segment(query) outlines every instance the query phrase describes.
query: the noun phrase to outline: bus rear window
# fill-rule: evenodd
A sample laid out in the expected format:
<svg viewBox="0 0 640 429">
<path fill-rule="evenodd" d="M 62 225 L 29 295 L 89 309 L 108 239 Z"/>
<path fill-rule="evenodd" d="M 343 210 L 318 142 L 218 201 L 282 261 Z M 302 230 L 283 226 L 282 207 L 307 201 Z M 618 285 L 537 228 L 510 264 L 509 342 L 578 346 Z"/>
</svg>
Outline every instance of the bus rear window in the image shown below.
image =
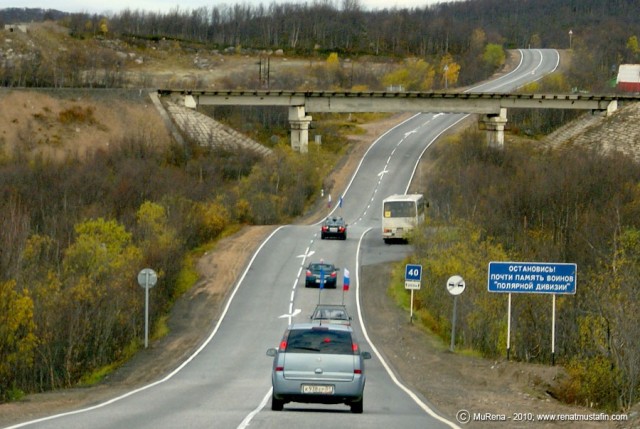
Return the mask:
<svg viewBox="0 0 640 429">
<path fill-rule="evenodd" d="M 415 203 L 411 202 L 386 202 L 384 205 L 384 218 L 395 217 L 416 217 L 416 212 Z"/>
</svg>

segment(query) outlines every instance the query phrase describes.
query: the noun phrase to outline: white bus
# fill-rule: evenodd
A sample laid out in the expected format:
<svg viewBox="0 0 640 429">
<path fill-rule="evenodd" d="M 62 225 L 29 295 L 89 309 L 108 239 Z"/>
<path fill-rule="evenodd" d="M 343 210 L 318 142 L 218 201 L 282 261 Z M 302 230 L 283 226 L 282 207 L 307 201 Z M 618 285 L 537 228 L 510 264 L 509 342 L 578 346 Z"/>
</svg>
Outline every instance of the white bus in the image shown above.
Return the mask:
<svg viewBox="0 0 640 429">
<path fill-rule="evenodd" d="M 382 236 L 385 243 L 395 240 L 407 241 L 409 233 L 419 224 L 425 221 L 425 201 L 422 194 L 406 194 L 404 195 L 396 194 L 388 197 L 383 200 L 382 215 Z"/>
</svg>

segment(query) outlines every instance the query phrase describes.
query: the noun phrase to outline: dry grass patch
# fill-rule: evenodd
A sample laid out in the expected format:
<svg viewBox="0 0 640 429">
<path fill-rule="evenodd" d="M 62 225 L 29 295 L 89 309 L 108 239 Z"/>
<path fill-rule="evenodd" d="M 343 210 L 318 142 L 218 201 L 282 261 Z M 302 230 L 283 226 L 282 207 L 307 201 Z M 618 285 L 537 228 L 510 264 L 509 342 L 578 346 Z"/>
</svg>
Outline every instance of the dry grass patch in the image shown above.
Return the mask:
<svg viewBox="0 0 640 429">
<path fill-rule="evenodd" d="M 10 156 L 19 150 L 28 157 L 39 155 L 56 160 L 61 160 L 70 156 L 84 157 L 99 150 L 106 150 L 127 140 L 141 139 L 149 144 L 167 146 L 170 142 L 170 137 L 161 118 L 149 99 L 147 104 L 129 102 L 125 100 L 116 98 L 97 101 L 86 99 L 77 100 L 69 99 L 58 99 L 39 92 L 14 90 L 0 93 L 0 141 L 2 141 L 4 153 Z"/>
</svg>

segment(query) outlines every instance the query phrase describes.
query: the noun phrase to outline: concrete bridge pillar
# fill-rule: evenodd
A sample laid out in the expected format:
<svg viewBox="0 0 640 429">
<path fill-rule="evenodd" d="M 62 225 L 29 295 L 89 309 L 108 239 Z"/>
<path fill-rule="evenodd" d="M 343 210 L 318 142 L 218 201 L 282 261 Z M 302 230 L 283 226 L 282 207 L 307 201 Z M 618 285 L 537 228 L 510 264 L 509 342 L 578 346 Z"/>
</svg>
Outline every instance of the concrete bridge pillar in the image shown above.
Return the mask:
<svg viewBox="0 0 640 429">
<path fill-rule="evenodd" d="M 616 111 L 618 106 L 617 100 L 611 100 L 607 105 L 605 110 L 602 109 L 592 110 L 592 115 L 596 115 L 601 116 L 608 117 Z"/>
<path fill-rule="evenodd" d="M 312 119 L 311 115 L 307 117 L 304 106 L 293 106 L 289 108 L 289 117 L 291 141 L 291 145 L 292 149 L 301 153 L 308 153 L 308 135 L 309 125 Z"/>
<path fill-rule="evenodd" d="M 484 123 L 487 134 L 487 140 L 489 147 L 504 149 L 504 131 L 507 120 L 507 108 L 501 108 L 499 114 L 487 114 L 482 118 L 482 122 Z"/>
</svg>

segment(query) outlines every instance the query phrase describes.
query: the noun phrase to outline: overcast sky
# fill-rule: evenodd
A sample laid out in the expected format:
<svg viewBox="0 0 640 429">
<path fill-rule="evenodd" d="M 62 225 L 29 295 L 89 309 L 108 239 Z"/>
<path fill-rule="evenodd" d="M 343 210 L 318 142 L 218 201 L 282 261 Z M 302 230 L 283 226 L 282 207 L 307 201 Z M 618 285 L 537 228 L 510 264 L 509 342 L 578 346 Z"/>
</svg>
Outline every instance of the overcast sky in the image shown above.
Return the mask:
<svg viewBox="0 0 640 429">
<path fill-rule="evenodd" d="M 199 0 L 111 0 L 103 1 L 81 0 L 0 0 L 0 8 L 17 7 L 54 9 L 66 12 L 110 13 L 119 12 L 127 8 L 134 10 L 144 10 L 156 12 L 167 12 L 178 7 L 182 10 L 187 10 L 213 6 L 241 4 L 269 5 L 273 0 L 243 0 L 239 1 Z M 456 0 L 359 0 L 364 9 L 380 9 L 397 7 L 402 8 L 422 7 L 438 3 L 450 2 Z M 274 0 L 278 3 L 305 3 L 304 1 L 294 0 Z M 339 7 L 342 0 L 336 0 L 332 2 Z"/>
</svg>

